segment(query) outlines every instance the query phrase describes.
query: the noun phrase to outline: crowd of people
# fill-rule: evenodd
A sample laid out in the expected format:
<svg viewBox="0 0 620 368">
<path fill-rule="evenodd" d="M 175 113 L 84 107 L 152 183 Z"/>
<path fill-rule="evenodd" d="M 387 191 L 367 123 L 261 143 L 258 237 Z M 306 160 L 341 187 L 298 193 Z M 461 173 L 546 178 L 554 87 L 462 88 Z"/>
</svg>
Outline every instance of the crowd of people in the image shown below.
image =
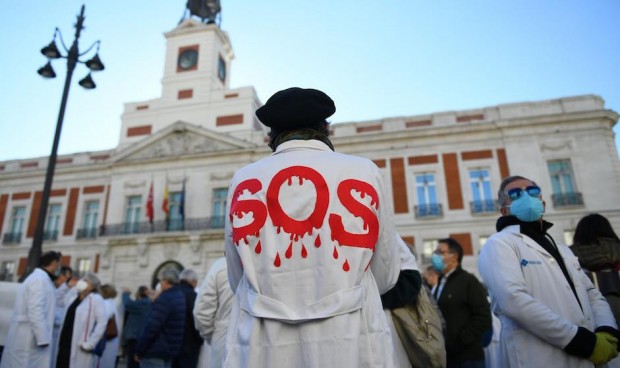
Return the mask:
<svg viewBox="0 0 620 368">
<path fill-rule="evenodd" d="M 381 172 L 371 160 L 336 152 L 329 138 L 329 118 L 336 110 L 333 99 L 316 89 L 291 88 L 275 93 L 255 114 L 270 130 L 268 144 L 274 153 L 237 171 L 231 180 L 224 235 L 225 255 L 211 266 L 200 286 L 195 270 L 162 270 L 156 291 L 141 285 L 132 299 L 130 289 L 122 289 L 120 316 L 115 286 L 102 284 L 94 273 L 74 278 L 70 268 L 60 266 L 61 253 L 52 251 L 42 255 L 39 267 L 21 284 L 0 368 L 53 367 L 90 368 L 116 367 L 120 354 L 125 357 L 127 367 L 235 367 L 417 367 L 411 358 L 410 343 L 397 334 L 392 312 L 403 307 L 415 308 L 422 292 L 432 296 L 442 322 L 443 361 L 437 365 L 452 368 L 570 367 L 619 366 L 617 318 L 620 314 L 620 240 L 607 219 L 598 213 L 583 217 L 576 226 L 572 247 L 556 242 L 547 231 L 554 225 L 544 218 L 546 204 L 540 187 L 531 179 L 516 175 L 505 178 L 497 190 L 501 216 L 497 219 L 496 233 L 489 237 L 478 256 L 479 278 L 462 268 L 464 248 L 455 238 L 441 239 L 421 274 L 414 254 L 397 233 L 391 204 Z"/>
</svg>

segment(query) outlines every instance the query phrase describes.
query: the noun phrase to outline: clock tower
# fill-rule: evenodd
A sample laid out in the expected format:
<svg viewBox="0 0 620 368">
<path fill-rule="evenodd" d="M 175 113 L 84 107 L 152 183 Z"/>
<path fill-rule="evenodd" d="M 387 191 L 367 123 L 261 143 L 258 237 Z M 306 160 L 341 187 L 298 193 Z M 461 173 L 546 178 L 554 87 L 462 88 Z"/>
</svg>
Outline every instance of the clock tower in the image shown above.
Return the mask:
<svg viewBox="0 0 620 368">
<path fill-rule="evenodd" d="M 122 129 L 119 144 L 120 150 L 179 121 L 254 142 L 263 142 L 265 134 L 263 128 L 253 113 L 261 104 L 253 87 L 230 88 L 230 68 L 234 55 L 228 34 L 215 23 L 203 23 L 190 17 L 184 20 L 174 29 L 164 34 L 166 41 L 166 50 L 161 97 L 156 99 L 139 102 L 126 103 L 122 118 Z"/>
<path fill-rule="evenodd" d="M 195 95 L 205 94 L 211 91 L 227 89 L 229 85 L 228 69 L 234 56 L 228 35 L 215 24 L 205 24 L 190 18 L 185 20 L 175 29 L 165 34 L 167 41 L 167 51 L 162 85 L 164 99 L 169 95 L 174 96 L 178 91 L 191 89 Z"/>
</svg>

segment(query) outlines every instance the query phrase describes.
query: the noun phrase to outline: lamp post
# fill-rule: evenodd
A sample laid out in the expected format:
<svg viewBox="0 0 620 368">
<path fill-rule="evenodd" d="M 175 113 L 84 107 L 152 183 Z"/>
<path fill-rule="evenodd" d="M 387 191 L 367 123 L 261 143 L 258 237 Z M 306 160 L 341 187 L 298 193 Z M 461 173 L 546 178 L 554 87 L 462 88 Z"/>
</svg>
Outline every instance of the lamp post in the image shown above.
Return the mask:
<svg viewBox="0 0 620 368">
<path fill-rule="evenodd" d="M 52 42 L 47 46 L 41 49 L 41 53 L 48 58 L 48 63 L 37 71 L 43 78 L 54 78 L 56 74 L 51 65 L 51 59 L 67 58 L 67 72 L 57 122 L 51 153 L 49 157 L 44 186 L 41 199 L 33 241 L 28 256 L 27 270 L 19 280 L 22 281 L 37 267 L 42 253 L 42 248 L 47 211 L 57 157 L 57 151 L 64 117 L 72 76 L 78 62 L 83 63 L 92 71 L 102 71 L 104 67 L 98 55 L 100 41 L 97 41 L 81 54 L 78 47 L 78 41 L 83 28 L 85 6 L 83 4 L 80 13 L 77 18 L 75 37 L 71 47 L 67 50 L 58 27 L 56 28 Z M 84 89 L 94 89 L 96 86 L 90 74 L 78 82 Z M 85 62 L 79 61 L 80 57 L 86 54 L 95 46 L 97 47 L 94 57 Z M 65 57 L 58 49 L 55 42 L 57 34 L 59 35 L 62 47 L 66 53 Z"/>
</svg>

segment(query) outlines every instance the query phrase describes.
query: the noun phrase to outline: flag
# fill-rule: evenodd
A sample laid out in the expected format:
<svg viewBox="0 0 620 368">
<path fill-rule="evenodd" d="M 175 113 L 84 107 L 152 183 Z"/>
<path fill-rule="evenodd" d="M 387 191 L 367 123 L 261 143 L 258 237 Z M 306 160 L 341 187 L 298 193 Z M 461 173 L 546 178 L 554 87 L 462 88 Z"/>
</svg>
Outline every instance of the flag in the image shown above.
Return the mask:
<svg viewBox="0 0 620 368">
<path fill-rule="evenodd" d="M 185 180 L 183 180 L 182 190 L 180 196 L 179 211 L 179 215 L 180 215 L 183 222 L 184 224 L 185 216 L 185 191 Z"/>
<path fill-rule="evenodd" d="M 154 218 L 153 197 L 153 183 L 151 183 L 147 201 L 146 206 L 146 214 L 149 221 L 152 225 Z"/>
<path fill-rule="evenodd" d="M 164 191 L 164 193 L 162 205 L 162 210 L 164 211 L 166 219 L 170 218 L 169 217 L 169 208 L 168 189 L 168 185 L 166 184 Z"/>
</svg>

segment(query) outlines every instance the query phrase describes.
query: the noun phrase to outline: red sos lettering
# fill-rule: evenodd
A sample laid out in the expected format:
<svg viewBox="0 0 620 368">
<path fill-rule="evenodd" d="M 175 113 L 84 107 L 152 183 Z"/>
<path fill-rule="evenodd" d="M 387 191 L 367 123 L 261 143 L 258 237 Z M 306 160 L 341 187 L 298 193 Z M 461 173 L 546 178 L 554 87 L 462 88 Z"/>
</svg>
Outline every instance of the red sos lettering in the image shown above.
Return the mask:
<svg viewBox="0 0 620 368">
<path fill-rule="evenodd" d="M 249 236 L 257 236 L 265 224 L 267 215 L 271 218 L 273 225 L 292 235 L 302 236 L 307 233 L 311 233 L 313 228 L 319 229 L 323 227 L 330 200 L 328 185 L 322 175 L 317 171 L 311 168 L 302 166 L 292 166 L 279 171 L 272 179 L 267 189 L 266 198 L 266 205 L 258 199 L 238 199 L 246 189 L 253 195 L 262 189 L 259 179 L 248 179 L 238 184 L 234 191 L 231 205 L 230 216 L 231 224 L 234 215 L 240 218 L 246 213 L 253 213 L 253 223 L 240 227 L 232 226 L 233 242 L 238 245 L 240 239 L 245 239 Z M 338 184 L 337 195 L 339 202 L 349 211 L 348 215 L 362 218 L 367 233 L 363 234 L 351 233 L 345 230 L 342 215 L 330 212 L 328 223 L 331 229 L 332 239 L 337 241 L 339 245 L 373 249 L 378 238 L 379 226 L 377 215 L 368 207 L 354 198 L 351 192 L 356 191 L 361 193 L 362 198 L 368 195 L 371 199 L 371 206 L 377 209 L 379 205 L 379 200 L 375 189 L 368 183 L 353 179 L 347 179 Z M 295 176 L 301 185 L 304 180 L 308 180 L 314 184 L 316 199 L 312 212 L 306 219 L 298 220 L 290 217 L 282 208 L 279 198 L 280 190 L 285 183 L 291 185 Z"/>
</svg>

